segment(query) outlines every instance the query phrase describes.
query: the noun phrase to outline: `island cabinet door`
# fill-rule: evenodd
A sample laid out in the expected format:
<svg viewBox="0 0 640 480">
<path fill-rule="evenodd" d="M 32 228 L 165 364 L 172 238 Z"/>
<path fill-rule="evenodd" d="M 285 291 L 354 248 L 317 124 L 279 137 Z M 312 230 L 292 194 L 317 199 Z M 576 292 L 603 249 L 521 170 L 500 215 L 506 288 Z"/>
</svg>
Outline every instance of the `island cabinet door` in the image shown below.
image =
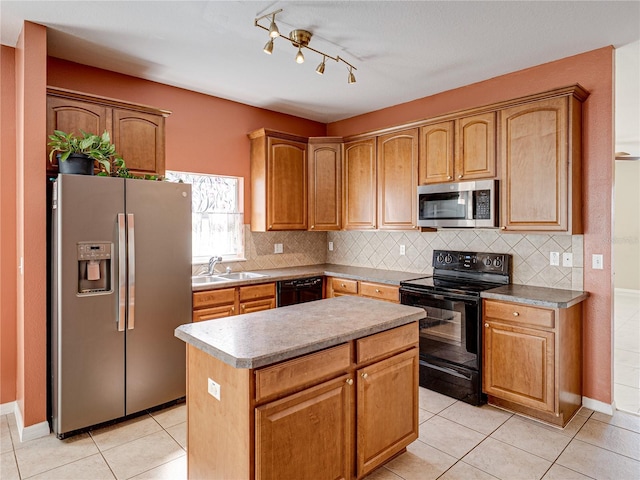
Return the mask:
<svg viewBox="0 0 640 480">
<path fill-rule="evenodd" d="M 335 379 L 257 408 L 255 415 L 255 480 L 321 480 L 348 479 L 352 478 L 352 443 L 353 417 L 351 404 L 353 395 L 353 380 L 349 375 L 345 375 Z"/>
<path fill-rule="evenodd" d="M 357 432 L 357 477 L 359 478 L 371 471 L 396 454 L 400 452 L 409 444 L 418 438 L 418 358 L 417 347 L 358 370 L 356 380 L 357 412 L 356 416 Z"/>
</svg>

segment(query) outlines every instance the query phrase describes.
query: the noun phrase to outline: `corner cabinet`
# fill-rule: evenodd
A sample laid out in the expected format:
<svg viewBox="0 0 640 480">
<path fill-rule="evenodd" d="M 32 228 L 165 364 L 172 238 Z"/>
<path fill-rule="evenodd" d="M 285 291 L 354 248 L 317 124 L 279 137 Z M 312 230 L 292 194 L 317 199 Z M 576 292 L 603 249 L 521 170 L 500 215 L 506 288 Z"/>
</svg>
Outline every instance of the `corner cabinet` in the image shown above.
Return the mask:
<svg viewBox="0 0 640 480">
<path fill-rule="evenodd" d="M 377 194 L 378 198 L 377 219 L 377 227 L 382 230 L 417 229 L 417 208 L 416 199 L 418 156 L 418 129 L 415 128 L 377 137 Z"/>
<path fill-rule="evenodd" d="M 53 134 L 54 129 L 70 133 L 80 134 L 80 130 L 101 135 L 106 129 L 117 151 L 124 159 L 127 167 L 132 173 L 140 175 L 165 175 L 165 118 L 170 115 L 169 111 L 108 98 L 91 95 L 64 89 L 47 87 L 47 134 Z M 57 174 L 58 168 L 57 159 L 49 160 L 48 155 L 50 149 L 47 145 L 47 174 Z"/>
<path fill-rule="evenodd" d="M 420 128 L 420 139 L 419 184 L 424 184 L 454 182 L 496 177 L 496 112 L 486 112 L 437 123 L 426 125 Z"/>
<path fill-rule="evenodd" d="M 250 144 L 251 184 L 251 229 L 258 232 L 288 230 L 307 230 L 307 139 L 286 133 L 260 129 L 249 134 Z"/>
<path fill-rule="evenodd" d="M 501 227 L 502 231 L 551 232 L 563 232 L 578 234 L 583 233 L 581 199 L 582 194 L 581 161 L 581 129 L 582 103 L 589 94 L 577 85 L 551 92 L 548 96 L 530 102 L 504 109 L 499 112 L 500 124 L 500 155 L 502 166 L 501 197 Z"/>
<path fill-rule="evenodd" d="M 321 231 L 340 230 L 342 226 L 342 137 L 309 137 L 308 142 L 309 155 L 308 166 L 308 211 L 309 231 Z"/>
<path fill-rule="evenodd" d="M 483 305 L 483 391 L 488 394 L 488 403 L 536 418 L 561 427 L 565 426 L 582 404 L 582 308 L 580 303 L 569 308 L 545 308 L 485 299 Z"/>
</svg>

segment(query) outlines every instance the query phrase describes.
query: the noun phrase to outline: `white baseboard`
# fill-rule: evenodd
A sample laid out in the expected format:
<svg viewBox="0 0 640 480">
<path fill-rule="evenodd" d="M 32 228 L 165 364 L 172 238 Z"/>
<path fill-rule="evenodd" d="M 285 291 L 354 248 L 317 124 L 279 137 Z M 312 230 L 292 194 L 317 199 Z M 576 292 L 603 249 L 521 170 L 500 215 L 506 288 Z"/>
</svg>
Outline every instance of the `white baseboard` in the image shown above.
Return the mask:
<svg viewBox="0 0 640 480">
<path fill-rule="evenodd" d="M 21 442 L 25 442 L 50 435 L 50 430 L 49 423 L 46 421 L 25 427 L 20 409 L 16 407 L 14 411 L 16 419 L 16 424 Z"/>
<path fill-rule="evenodd" d="M 583 396 L 582 399 L 582 405 L 587 408 L 608 415 L 613 415 L 615 408 L 614 404 L 610 404 L 606 403 Z"/>
<path fill-rule="evenodd" d="M 15 412 L 16 407 L 16 403 L 17 402 L 13 401 L 12 402 L 4 403 L 5 404 L 0 404 L 0 415 L 7 415 Z"/>
</svg>

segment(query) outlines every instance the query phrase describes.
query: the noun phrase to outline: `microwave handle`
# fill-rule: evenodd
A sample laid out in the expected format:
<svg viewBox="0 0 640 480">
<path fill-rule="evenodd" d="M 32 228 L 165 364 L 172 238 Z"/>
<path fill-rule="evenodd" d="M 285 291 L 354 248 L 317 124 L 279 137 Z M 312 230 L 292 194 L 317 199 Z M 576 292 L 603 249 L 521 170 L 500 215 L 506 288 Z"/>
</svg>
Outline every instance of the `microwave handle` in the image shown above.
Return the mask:
<svg viewBox="0 0 640 480">
<path fill-rule="evenodd" d="M 468 191 L 467 194 L 467 214 L 466 216 L 467 220 L 473 220 L 474 218 L 474 206 L 475 200 L 473 191 Z"/>
</svg>

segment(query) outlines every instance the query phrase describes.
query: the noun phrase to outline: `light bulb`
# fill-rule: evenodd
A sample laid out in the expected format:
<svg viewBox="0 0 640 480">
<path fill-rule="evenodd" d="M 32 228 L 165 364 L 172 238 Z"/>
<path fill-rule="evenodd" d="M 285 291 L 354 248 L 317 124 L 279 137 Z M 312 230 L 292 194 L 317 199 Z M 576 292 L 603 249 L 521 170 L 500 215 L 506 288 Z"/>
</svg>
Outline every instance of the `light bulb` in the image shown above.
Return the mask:
<svg viewBox="0 0 640 480">
<path fill-rule="evenodd" d="M 302 53 L 301 48 L 300 46 L 298 52 L 296 55 L 295 59 L 298 64 L 300 64 L 304 63 L 304 56 Z"/>
</svg>

